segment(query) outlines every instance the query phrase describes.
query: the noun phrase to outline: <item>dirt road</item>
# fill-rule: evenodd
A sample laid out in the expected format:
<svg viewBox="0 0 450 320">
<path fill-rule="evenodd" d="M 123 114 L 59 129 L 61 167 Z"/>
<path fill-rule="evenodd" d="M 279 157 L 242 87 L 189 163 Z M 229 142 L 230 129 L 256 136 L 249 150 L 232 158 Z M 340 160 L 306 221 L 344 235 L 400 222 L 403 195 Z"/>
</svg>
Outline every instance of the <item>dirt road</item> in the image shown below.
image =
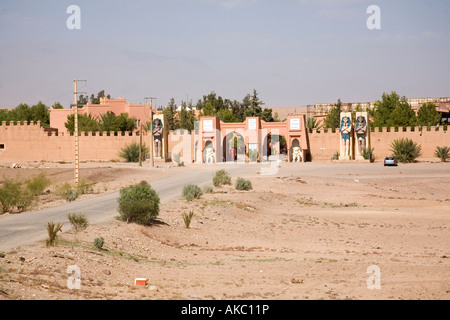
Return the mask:
<svg viewBox="0 0 450 320">
<path fill-rule="evenodd" d="M 62 233 L 58 246 L 47 248 L 43 242 L 6 250 L 0 261 L 0 299 L 156 299 L 218 300 L 241 299 L 274 300 L 321 299 L 430 299 L 445 300 L 450 298 L 450 194 L 450 163 L 422 163 L 386 168 L 379 164 L 283 163 L 275 175 L 248 174 L 254 189 L 250 191 L 236 191 L 233 185 L 220 187 L 190 203 L 180 198 L 162 203 L 157 224 L 149 227 L 112 220 L 108 223 L 91 226 L 75 236 L 72 232 Z M 74 265 L 79 268 L 81 277 L 80 289 L 69 289 L 67 268 Z M 189 229 L 185 227 L 181 213 L 194 210 L 194 217 Z M 93 240 L 101 236 L 106 240 L 103 250 L 93 249 Z M 134 286 L 134 279 L 140 277 L 148 279 L 147 286 Z M 196 166 L 187 166 L 179 171 L 196 171 Z M 240 173 L 232 174 L 234 182 Z"/>
</svg>

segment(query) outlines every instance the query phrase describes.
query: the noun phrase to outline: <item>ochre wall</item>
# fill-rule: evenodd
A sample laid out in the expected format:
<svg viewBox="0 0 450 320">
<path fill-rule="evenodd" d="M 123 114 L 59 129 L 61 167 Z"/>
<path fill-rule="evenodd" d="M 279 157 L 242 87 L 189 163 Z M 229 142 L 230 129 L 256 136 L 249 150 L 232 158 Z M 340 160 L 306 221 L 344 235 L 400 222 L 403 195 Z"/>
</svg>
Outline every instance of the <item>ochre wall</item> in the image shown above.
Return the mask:
<svg viewBox="0 0 450 320">
<path fill-rule="evenodd" d="M 74 161 L 74 137 L 66 134 L 51 132 L 41 127 L 40 123 L 32 124 L 7 125 L 4 121 L 0 126 L 0 144 L 5 147 L 0 149 L 0 161 L 18 162 L 23 161 Z M 377 128 L 370 133 L 370 144 L 374 149 L 375 161 L 381 161 L 386 155 L 391 155 L 390 146 L 395 139 L 408 138 L 418 143 L 422 148 L 422 155 L 417 160 L 436 160 L 434 153 L 437 146 L 450 146 L 450 133 L 441 127 L 436 131 L 434 127 L 429 131 L 424 127 L 422 131 L 417 127 L 412 131 L 408 127 L 405 132 L 401 131 L 397 132 L 392 128 L 389 133 L 385 127 L 381 131 Z M 139 136 L 136 132 L 115 136 L 107 136 L 105 132 L 102 136 L 82 133 L 79 139 L 80 161 L 96 160 L 101 161 L 122 160 L 119 156 L 120 150 L 125 146 L 133 142 L 139 143 Z M 308 133 L 309 146 L 313 161 L 322 160 L 330 161 L 334 153 L 339 152 L 339 133 L 326 132 L 319 132 Z M 177 153 L 181 151 L 180 155 L 186 157 L 183 161 L 187 163 L 189 159 L 194 160 L 194 153 L 195 135 L 184 130 L 184 134 L 173 135 L 173 131 L 168 135 L 169 145 L 168 152 L 170 156 L 174 148 L 181 148 L 180 142 L 184 139 L 191 150 L 191 155 L 183 154 L 183 150 L 176 150 Z M 144 145 L 149 146 L 149 136 L 144 133 L 143 138 Z"/>
<path fill-rule="evenodd" d="M 57 135 L 53 132 L 47 132 L 39 123 L 27 125 L 8 125 L 4 122 L 0 127 L 0 144 L 5 146 L 0 151 L 0 161 L 20 162 L 21 161 L 74 161 L 75 157 L 75 137 L 67 134 L 61 134 Z M 105 132 L 101 137 L 98 131 L 94 137 L 90 132 L 86 137 L 84 131 L 79 137 L 79 161 L 96 160 L 102 161 L 121 160 L 119 153 L 123 147 L 133 142 L 139 143 L 139 136 L 135 133 L 125 133 L 125 136 L 108 136 Z M 149 147 L 149 137 L 143 134 L 143 142 Z"/>
<path fill-rule="evenodd" d="M 436 160 L 434 153 L 437 146 L 450 146 L 450 133 L 441 127 L 437 131 L 434 127 L 429 131 L 424 127 L 421 131 L 419 127 L 412 128 L 407 127 L 405 132 L 400 128 L 398 132 L 395 132 L 395 128 L 390 128 L 388 133 L 388 128 L 375 128 L 370 134 L 370 146 L 374 148 L 373 153 L 375 157 L 375 161 L 380 161 L 392 154 L 391 145 L 395 139 L 408 138 L 419 144 L 422 148 L 422 155 L 416 160 Z M 315 131 L 308 134 L 310 150 L 312 156 L 312 160 L 331 160 L 332 156 L 340 150 L 339 142 L 340 136 L 338 129 L 334 134 L 330 129 L 326 134 L 322 129 L 320 133 Z"/>
</svg>

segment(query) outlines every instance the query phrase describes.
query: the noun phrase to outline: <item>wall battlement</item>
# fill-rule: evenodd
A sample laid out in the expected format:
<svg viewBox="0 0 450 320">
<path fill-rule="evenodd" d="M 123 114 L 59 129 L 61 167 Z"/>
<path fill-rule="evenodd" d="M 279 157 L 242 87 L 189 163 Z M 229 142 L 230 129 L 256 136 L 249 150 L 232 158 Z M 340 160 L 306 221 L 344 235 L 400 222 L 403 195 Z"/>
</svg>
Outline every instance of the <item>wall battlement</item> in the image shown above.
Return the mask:
<svg viewBox="0 0 450 320">
<path fill-rule="evenodd" d="M 370 133 L 377 132 L 375 133 L 390 132 L 411 132 L 409 133 L 418 132 L 448 132 L 448 126 L 433 126 L 429 127 L 423 126 L 416 126 L 414 127 L 374 127 L 370 128 Z M 310 134 L 334 134 L 339 133 L 339 129 L 314 129 L 307 132 Z"/>
<path fill-rule="evenodd" d="M 74 161 L 75 138 L 69 133 L 59 132 L 55 129 L 42 127 L 40 122 L 22 123 L 17 123 L 2 121 L 0 125 L 0 161 Z M 422 154 L 417 160 L 435 159 L 434 153 L 437 146 L 450 146 L 450 134 L 447 127 L 439 127 L 372 128 L 369 135 L 370 145 L 373 149 L 376 160 L 380 160 L 384 157 L 392 154 L 391 145 L 395 139 L 408 138 L 419 144 L 422 148 Z M 139 143 L 140 138 L 138 130 L 131 132 L 109 132 L 79 132 L 80 160 L 84 161 L 91 160 L 107 161 L 120 159 L 119 153 L 123 147 L 132 143 Z M 340 137 L 339 130 L 321 130 L 308 131 L 308 143 L 313 161 L 318 160 L 331 160 L 332 156 L 340 150 Z M 171 131 L 168 136 L 169 152 L 183 139 L 190 141 L 192 153 L 195 149 L 195 131 L 182 130 L 184 131 Z M 143 131 L 143 143 L 148 146 L 149 134 Z"/>
</svg>

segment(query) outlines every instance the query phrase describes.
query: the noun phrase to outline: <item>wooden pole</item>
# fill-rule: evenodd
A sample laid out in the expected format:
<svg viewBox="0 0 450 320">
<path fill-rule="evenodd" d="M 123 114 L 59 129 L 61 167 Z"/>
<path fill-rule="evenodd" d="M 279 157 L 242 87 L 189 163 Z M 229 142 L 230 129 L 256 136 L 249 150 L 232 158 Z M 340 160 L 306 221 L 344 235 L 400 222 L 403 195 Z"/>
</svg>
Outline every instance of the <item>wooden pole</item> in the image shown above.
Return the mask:
<svg viewBox="0 0 450 320">
<path fill-rule="evenodd" d="M 152 102 L 152 98 L 150 98 L 150 161 L 151 167 L 154 167 L 154 151 L 153 130 L 153 117 Z"/>
<path fill-rule="evenodd" d="M 139 166 L 142 166 L 142 121 L 140 124 L 139 137 L 140 135 L 139 151 Z"/>
<path fill-rule="evenodd" d="M 78 133 L 78 114 L 77 93 L 77 80 L 74 80 L 74 97 L 75 119 L 74 126 L 75 146 L 75 186 L 78 186 L 79 180 L 79 164 Z"/>
</svg>

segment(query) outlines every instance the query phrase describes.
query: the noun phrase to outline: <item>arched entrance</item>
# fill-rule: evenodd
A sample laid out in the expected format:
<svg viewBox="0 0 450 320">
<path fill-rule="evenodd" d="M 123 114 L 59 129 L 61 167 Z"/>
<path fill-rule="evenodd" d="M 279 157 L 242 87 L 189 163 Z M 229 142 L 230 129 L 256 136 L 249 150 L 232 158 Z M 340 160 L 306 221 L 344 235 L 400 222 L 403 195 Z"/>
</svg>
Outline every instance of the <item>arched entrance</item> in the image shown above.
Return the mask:
<svg viewBox="0 0 450 320">
<path fill-rule="evenodd" d="M 239 156 L 245 156 L 246 149 L 245 144 L 245 140 L 243 136 L 235 131 L 229 133 L 224 137 L 223 142 L 223 156 L 224 162 L 230 162 L 237 161 Z"/>
<path fill-rule="evenodd" d="M 205 147 L 203 151 L 203 162 L 206 163 L 216 163 L 215 154 L 215 152 L 213 144 L 211 140 L 209 140 L 205 143 Z"/>
<path fill-rule="evenodd" d="M 302 162 L 303 160 L 303 152 L 302 152 L 299 140 L 296 138 L 292 140 L 292 142 L 289 154 L 290 158 L 290 162 Z"/>
<path fill-rule="evenodd" d="M 263 154 L 262 160 L 265 161 L 269 161 L 271 155 L 287 155 L 287 143 L 286 138 L 282 135 L 268 133 L 270 134 L 267 134 L 264 140 L 262 147 L 262 156 Z"/>
</svg>

